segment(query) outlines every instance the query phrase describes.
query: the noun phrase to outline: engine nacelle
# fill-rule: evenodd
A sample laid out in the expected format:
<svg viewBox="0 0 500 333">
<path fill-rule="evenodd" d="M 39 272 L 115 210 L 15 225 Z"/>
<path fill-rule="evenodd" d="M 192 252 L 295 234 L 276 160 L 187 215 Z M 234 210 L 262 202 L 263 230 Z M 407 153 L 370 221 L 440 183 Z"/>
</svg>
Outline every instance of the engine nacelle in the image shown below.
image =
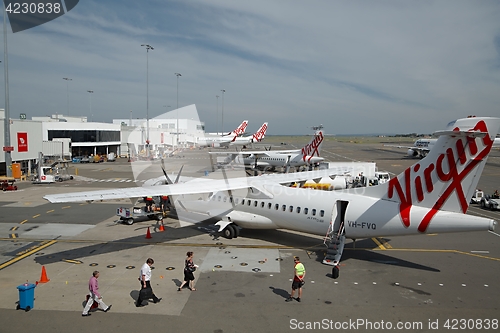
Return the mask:
<svg viewBox="0 0 500 333">
<path fill-rule="evenodd" d="M 228 220 L 235 223 L 243 228 L 254 229 L 278 229 L 278 227 L 273 221 L 266 217 L 259 215 L 245 212 L 237 211 L 232 211 L 225 216 L 229 219 Z"/>
<path fill-rule="evenodd" d="M 407 151 L 408 156 L 413 157 L 414 157 L 418 156 L 418 152 L 417 151 L 412 149 L 408 149 L 408 153 Z"/>
</svg>

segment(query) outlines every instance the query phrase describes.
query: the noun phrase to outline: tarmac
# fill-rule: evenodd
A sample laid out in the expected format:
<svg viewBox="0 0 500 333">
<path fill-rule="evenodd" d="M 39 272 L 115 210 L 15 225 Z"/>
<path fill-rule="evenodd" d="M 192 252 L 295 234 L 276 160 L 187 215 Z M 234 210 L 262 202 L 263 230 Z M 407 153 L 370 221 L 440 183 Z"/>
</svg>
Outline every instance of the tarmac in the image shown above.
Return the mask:
<svg viewBox="0 0 500 333">
<path fill-rule="evenodd" d="M 421 332 L 442 331 L 454 328 L 468 332 L 498 330 L 500 289 L 500 236 L 499 231 L 365 239 L 347 243 L 341 264 L 339 279 L 331 279 L 331 267 L 320 264 L 325 248 L 320 237 L 282 230 L 242 230 L 240 237 L 230 240 L 211 234 L 208 224 L 195 224 L 169 217 L 164 220 L 165 231 L 160 231 L 158 222 L 149 220 L 138 221 L 131 226 L 120 223 L 115 213 L 118 206 L 130 206 L 129 200 L 101 203 L 48 204 L 42 197 L 46 194 L 140 185 L 143 180 L 162 175 L 157 163 L 143 163 L 137 168 L 122 160 L 112 163 L 74 165 L 75 180 L 49 185 L 35 185 L 20 181 L 18 191 L 0 193 L 0 332 L 86 332 L 90 330 L 130 332 L 147 331 L 172 332 L 278 332 L 302 330 L 315 331 L 331 330 L 368 332 L 398 330 Z M 384 137 L 378 140 L 359 138 L 345 139 L 328 137 L 321 153 L 328 161 L 375 161 L 379 169 L 397 174 L 418 160 L 405 157 L 405 151 L 383 146 Z M 211 169 L 207 150 L 186 150 L 178 156 L 166 160 L 167 172 L 177 172 L 184 164 L 183 175 L 202 176 Z M 154 292 L 163 301 L 137 308 L 134 304 L 139 292 L 138 271 L 149 256 L 155 260 L 152 282 Z M 111 311 L 93 310 L 90 317 L 81 317 L 91 273 L 100 270 L 99 288 L 105 303 L 112 306 Z M 302 302 L 284 302 L 289 295 L 293 274 L 293 256 L 300 256 L 307 270 Z M 500 152 L 493 149 L 478 186 L 488 194 L 499 186 Z M 17 286 L 42 280 L 42 266 L 49 281 L 36 285 L 34 307 L 28 312 L 16 309 L 19 299 Z M 183 278 L 182 270 L 186 251 L 194 251 L 194 262 L 200 266 L 195 273 L 196 291 L 176 291 Z M 286 150 L 308 142 L 308 137 L 271 138 L 269 143 L 287 141 Z M 471 205 L 467 213 L 500 220 L 500 213 Z M 149 227 L 151 238 L 145 238 Z"/>
</svg>

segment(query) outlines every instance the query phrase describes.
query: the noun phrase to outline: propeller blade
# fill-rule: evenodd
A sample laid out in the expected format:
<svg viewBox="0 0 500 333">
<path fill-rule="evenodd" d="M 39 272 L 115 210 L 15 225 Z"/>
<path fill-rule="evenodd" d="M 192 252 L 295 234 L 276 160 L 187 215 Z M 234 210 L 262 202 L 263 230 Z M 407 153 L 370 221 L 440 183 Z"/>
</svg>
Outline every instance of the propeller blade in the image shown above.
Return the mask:
<svg viewBox="0 0 500 333">
<path fill-rule="evenodd" d="M 173 184 L 172 180 L 169 178 L 165 170 L 164 161 L 165 160 L 161 159 L 161 166 L 163 173 L 166 178 L 167 182 L 168 185 Z"/>
<path fill-rule="evenodd" d="M 177 176 L 175 180 L 175 183 L 178 183 L 182 170 L 184 165 L 182 165 Z"/>
</svg>

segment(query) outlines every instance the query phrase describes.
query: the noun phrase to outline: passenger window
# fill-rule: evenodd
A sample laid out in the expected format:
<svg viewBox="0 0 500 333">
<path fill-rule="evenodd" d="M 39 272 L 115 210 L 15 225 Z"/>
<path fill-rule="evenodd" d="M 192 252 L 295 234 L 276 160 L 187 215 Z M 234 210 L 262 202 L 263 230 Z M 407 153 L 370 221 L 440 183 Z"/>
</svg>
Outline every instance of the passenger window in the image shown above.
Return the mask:
<svg viewBox="0 0 500 333">
<path fill-rule="evenodd" d="M 268 203 L 268 209 L 271 209 L 272 205 L 272 203 Z"/>
<path fill-rule="evenodd" d="M 320 217 L 324 217 L 324 210 L 320 210 Z"/>
<path fill-rule="evenodd" d="M 224 196 L 223 198 L 223 202 L 226 202 L 227 201 L 227 197 Z"/>
<path fill-rule="evenodd" d="M 308 213 L 308 208 L 304 208 L 304 214 L 307 215 Z"/>
<path fill-rule="evenodd" d="M 257 199 L 254 203 L 254 207 L 257 207 L 258 205 Z"/>
<path fill-rule="evenodd" d="M 229 198 L 230 203 L 233 203 L 233 199 L 234 198 L 230 197 Z"/>
<path fill-rule="evenodd" d="M 261 208 L 264 208 L 265 204 L 264 202 L 261 202 Z"/>
<path fill-rule="evenodd" d="M 315 216 L 316 214 L 316 209 L 312 209 L 312 215 Z"/>
<path fill-rule="evenodd" d="M 221 201 L 221 196 L 218 196 L 218 201 Z"/>
<path fill-rule="evenodd" d="M 252 205 L 251 204 L 251 200 L 248 200 L 247 203 L 248 206 Z"/>
<path fill-rule="evenodd" d="M 242 199 L 242 200 L 241 204 L 244 205 L 245 203 L 245 199 Z"/>
<path fill-rule="evenodd" d="M 283 205 L 282 208 L 283 211 L 286 211 L 286 205 Z"/>
<path fill-rule="evenodd" d="M 297 207 L 297 208 L 296 212 L 299 213 L 300 213 L 301 209 L 301 207 Z"/>
<path fill-rule="evenodd" d="M 279 208 L 279 204 L 275 204 L 275 210 L 278 210 Z"/>
<path fill-rule="evenodd" d="M 293 212 L 293 206 L 290 206 L 289 208 L 289 212 Z"/>
</svg>

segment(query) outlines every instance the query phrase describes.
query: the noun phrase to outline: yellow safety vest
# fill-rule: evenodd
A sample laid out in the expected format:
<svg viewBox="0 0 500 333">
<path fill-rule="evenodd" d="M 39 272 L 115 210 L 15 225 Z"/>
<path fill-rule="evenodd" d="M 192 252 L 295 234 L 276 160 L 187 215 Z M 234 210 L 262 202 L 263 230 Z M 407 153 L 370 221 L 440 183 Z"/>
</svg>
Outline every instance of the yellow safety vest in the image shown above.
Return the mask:
<svg viewBox="0 0 500 333">
<path fill-rule="evenodd" d="M 298 276 L 303 276 L 305 272 L 305 268 L 303 264 L 301 263 L 297 263 L 295 266 L 295 274 Z"/>
</svg>

